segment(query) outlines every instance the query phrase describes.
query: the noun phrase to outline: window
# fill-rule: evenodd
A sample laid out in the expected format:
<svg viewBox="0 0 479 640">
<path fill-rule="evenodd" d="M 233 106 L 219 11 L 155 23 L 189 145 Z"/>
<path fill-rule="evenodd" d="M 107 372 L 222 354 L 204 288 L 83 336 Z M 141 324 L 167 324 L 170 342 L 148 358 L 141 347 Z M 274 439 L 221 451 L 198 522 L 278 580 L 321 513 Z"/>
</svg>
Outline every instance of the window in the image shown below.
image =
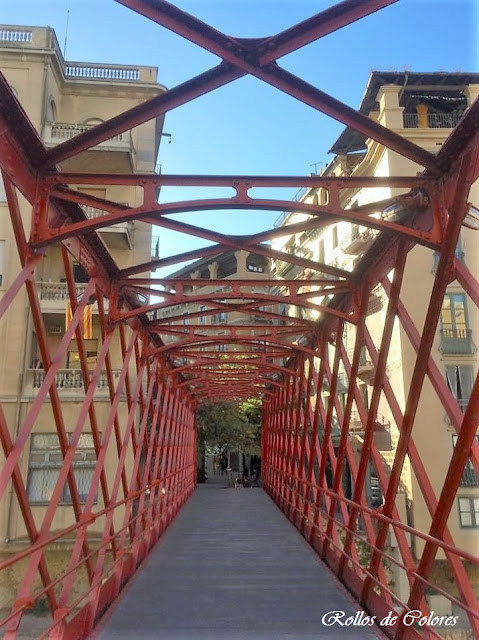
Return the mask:
<svg viewBox="0 0 479 640">
<path fill-rule="evenodd" d="M 479 478 L 474 468 L 472 461 L 468 459 L 465 465 L 463 474 L 461 480 L 460 487 L 479 487 Z M 455 447 L 457 442 L 458 436 L 453 434 L 452 438 L 453 442 L 453 446 Z M 476 436 L 476 442 L 479 442 L 479 436 Z"/>
<path fill-rule="evenodd" d="M 458 497 L 458 503 L 460 524 L 461 528 L 479 528 L 479 497 Z"/>
<path fill-rule="evenodd" d="M 0 288 L 4 283 L 4 279 L 5 259 L 5 242 L 4 240 L 0 240 Z"/>
<path fill-rule="evenodd" d="M 332 230 L 332 241 L 333 249 L 336 249 L 338 246 L 338 230 L 337 225 L 335 225 Z"/>
<path fill-rule="evenodd" d="M 73 269 L 74 279 L 75 283 L 83 283 L 87 284 L 90 280 L 90 277 L 88 273 L 82 265 L 74 261 L 73 265 Z"/>
<path fill-rule="evenodd" d="M 32 504 L 47 504 L 51 499 L 63 462 L 63 458 L 57 434 L 32 434 L 27 489 L 28 498 Z M 85 433 L 80 436 L 72 464 L 81 503 L 85 503 L 91 486 L 96 462 L 96 456 L 91 433 Z M 60 500 L 61 504 L 72 504 L 68 482 L 65 482 Z M 68 434 L 69 441 L 73 434 Z M 95 495 L 95 504 L 98 499 Z"/>
<path fill-rule="evenodd" d="M 320 240 L 318 244 L 318 262 L 322 264 L 326 263 L 325 262 L 325 253 L 324 240 Z"/>
<path fill-rule="evenodd" d="M 448 386 L 458 403 L 458 404 L 463 412 L 466 408 L 471 394 L 474 381 L 473 365 L 448 365 L 446 368 L 446 379 Z"/>
<path fill-rule="evenodd" d="M 466 316 L 466 308 L 465 295 L 461 293 L 452 293 L 445 296 L 441 312 L 441 324 L 444 331 L 456 332 L 457 334 L 465 333 L 467 329 Z"/>
<path fill-rule="evenodd" d="M 227 351 L 226 344 L 222 343 L 218 345 L 218 351 L 223 352 Z"/>
<path fill-rule="evenodd" d="M 464 293 L 450 293 L 445 296 L 441 311 L 441 352 L 445 354 L 473 354 L 476 349 L 472 341 L 471 331 L 469 330 L 467 314 L 466 298 Z"/>
<path fill-rule="evenodd" d="M 369 397 L 368 386 L 365 384 L 359 384 L 359 388 L 360 392 L 364 405 L 365 409 L 368 410 L 369 408 Z"/>
<path fill-rule="evenodd" d="M 46 113 L 46 121 L 52 123 L 57 122 L 57 112 L 56 105 L 54 100 L 51 96 L 47 104 Z"/>
<path fill-rule="evenodd" d="M 455 258 L 460 261 L 464 262 L 465 255 L 462 244 L 462 240 L 463 239 L 459 238 L 456 246 L 455 253 Z M 434 262 L 432 272 L 434 274 L 437 272 L 440 256 L 439 252 L 434 252 Z"/>
<path fill-rule="evenodd" d="M 382 506 L 384 501 L 383 496 L 380 485 L 379 476 L 377 471 L 371 459 L 368 464 L 368 482 L 366 488 L 367 498 L 369 507 L 374 509 Z"/>
<path fill-rule="evenodd" d="M 97 362 L 98 342 L 95 338 L 94 340 L 84 340 L 84 345 L 86 352 L 87 362 L 89 370 L 93 370 Z M 67 369 L 80 369 L 81 367 L 80 355 L 76 345 L 76 341 L 72 341 L 72 349 L 68 350 L 67 363 Z"/>
<path fill-rule="evenodd" d="M 200 324 L 206 324 L 206 316 L 200 316 Z M 206 310 L 206 306 L 205 305 L 201 305 L 200 308 L 200 310 L 203 314 Z"/>
</svg>

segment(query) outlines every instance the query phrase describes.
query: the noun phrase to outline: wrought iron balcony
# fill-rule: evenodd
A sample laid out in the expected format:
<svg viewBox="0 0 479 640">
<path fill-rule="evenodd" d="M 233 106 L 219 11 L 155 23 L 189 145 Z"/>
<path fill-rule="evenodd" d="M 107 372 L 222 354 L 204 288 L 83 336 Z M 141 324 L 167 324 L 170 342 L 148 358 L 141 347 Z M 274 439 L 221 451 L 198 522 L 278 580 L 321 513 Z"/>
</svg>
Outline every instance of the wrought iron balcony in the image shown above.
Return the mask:
<svg viewBox="0 0 479 640">
<path fill-rule="evenodd" d="M 342 244 L 342 249 L 345 254 L 355 255 L 359 253 L 363 253 L 372 242 L 375 236 L 375 232 L 370 228 L 362 228 L 360 229 L 358 225 L 352 225 L 350 234 L 346 236 Z"/>
<path fill-rule="evenodd" d="M 380 311 L 383 307 L 385 303 L 385 297 L 381 287 L 377 285 L 371 292 L 369 299 L 367 311 L 368 316 L 376 313 Z"/>
<path fill-rule="evenodd" d="M 469 329 L 440 329 L 441 341 L 439 349 L 443 355 L 473 355 L 478 350 L 472 339 L 472 331 Z"/>
<path fill-rule="evenodd" d="M 357 435 L 363 435 L 365 430 L 365 426 L 362 422 L 358 411 L 353 410 L 351 414 L 349 426 L 349 433 Z M 388 420 L 382 415 L 378 413 L 375 421 L 373 427 L 374 432 L 390 432 L 390 421 Z"/>
<path fill-rule="evenodd" d="M 375 367 L 373 363 L 368 358 L 361 357 L 358 370 L 357 377 L 364 382 L 369 383 L 367 384 L 372 384 L 375 374 Z"/>
<path fill-rule="evenodd" d="M 466 463 L 463 474 L 461 480 L 460 487 L 479 487 L 479 478 L 471 462 L 468 460 Z"/>
<path fill-rule="evenodd" d="M 427 128 L 437 129 L 444 128 L 453 128 L 457 125 L 463 115 L 461 114 L 427 113 Z M 404 128 L 420 128 L 418 114 L 414 113 L 403 113 L 403 124 Z"/>
</svg>

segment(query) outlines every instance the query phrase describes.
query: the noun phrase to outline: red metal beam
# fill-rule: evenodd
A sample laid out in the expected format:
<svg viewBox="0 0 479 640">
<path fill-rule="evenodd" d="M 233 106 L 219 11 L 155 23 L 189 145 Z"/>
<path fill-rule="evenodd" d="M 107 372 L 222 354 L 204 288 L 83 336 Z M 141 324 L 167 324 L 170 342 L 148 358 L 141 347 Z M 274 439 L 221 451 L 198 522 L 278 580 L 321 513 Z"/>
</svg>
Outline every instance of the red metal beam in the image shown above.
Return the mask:
<svg viewBox="0 0 479 640">
<path fill-rule="evenodd" d="M 269 38 L 266 52 L 262 58 L 270 62 L 259 63 L 257 51 L 258 47 L 265 44 L 264 39 L 252 44 L 228 37 L 192 16 L 165 1 L 153 6 L 144 0 L 121 0 L 121 2 L 165 27 L 219 56 L 237 69 L 250 74 L 362 133 L 434 172 L 438 170 L 436 159 L 432 154 L 379 124 L 355 110 L 274 64 L 276 49 L 281 53 L 281 37 L 275 42 Z M 337 28 L 337 16 L 334 9 L 321 19 L 321 14 L 314 17 L 310 26 L 306 20 L 302 27 L 303 37 L 297 40 L 297 46 L 301 46 L 304 33 L 308 31 L 312 41 L 320 37 L 317 23 L 322 21 L 323 36 L 328 32 L 327 22 L 330 21 L 332 32 Z M 346 24 L 370 13 L 368 3 L 355 4 L 349 16 L 345 16 Z M 375 10 L 390 3 L 375 4 Z M 294 36 L 289 41 L 289 47 L 293 46 Z M 360 8 L 365 9 L 364 15 Z"/>
</svg>

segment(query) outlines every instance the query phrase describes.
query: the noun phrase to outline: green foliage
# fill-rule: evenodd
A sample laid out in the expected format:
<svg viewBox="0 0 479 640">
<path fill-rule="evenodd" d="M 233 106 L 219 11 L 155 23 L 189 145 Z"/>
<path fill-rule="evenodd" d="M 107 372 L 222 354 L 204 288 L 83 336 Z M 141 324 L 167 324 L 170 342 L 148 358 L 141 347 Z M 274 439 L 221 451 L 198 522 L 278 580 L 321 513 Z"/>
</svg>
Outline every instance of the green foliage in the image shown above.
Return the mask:
<svg viewBox="0 0 479 640">
<path fill-rule="evenodd" d="M 205 450 L 215 454 L 220 454 L 228 450 L 234 450 L 253 455 L 260 455 L 261 443 L 261 404 L 259 400 L 253 399 L 238 404 L 234 402 L 221 402 L 202 405 L 198 411 L 198 439 L 205 444 Z"/>
</svg>

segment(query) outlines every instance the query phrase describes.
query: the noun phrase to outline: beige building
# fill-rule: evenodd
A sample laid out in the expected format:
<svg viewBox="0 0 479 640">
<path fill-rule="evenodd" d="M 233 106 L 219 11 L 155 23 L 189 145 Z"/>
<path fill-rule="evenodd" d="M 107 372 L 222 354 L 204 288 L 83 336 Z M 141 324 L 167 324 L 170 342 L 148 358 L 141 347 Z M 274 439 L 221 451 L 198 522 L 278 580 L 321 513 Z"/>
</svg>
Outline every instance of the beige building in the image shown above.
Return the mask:
<svg viewBox="0 0 479 640">
<path fill-rule="evenodd" d="M 465 110 L 479 94 L 479 73 L 454 73 L 372 72 L 360 108 L 362 113 L 432 153 L 437 152 Z M 462 410 L 467 404 L 478 367 L 477 346 L 479 342 L 478 310 L 456 280 L 449 285 L 444 301 L 432 355 Z M 342 221 L 324 229 L 281 237 L 275 243 L 275 248 L 351 271 L 373 242 L 378 232 L 363 226 Z M 410 176 L 422 171 L 420 166 L 347 127 L 330 150 L 336 154 L 322 176 Z M 452 454 L 456 433 L 430 382 L 426 379 L 413 431 L 413 438 L 436 495 L 440 493 Z M 410 253 L 403 282 L 401 298 L 417 328 L 422 330 L 437 263 L 437 254 L 422 246 L 416 246 Z M 458 548 L 473 552 L 479 550 L 479 479 L 470 463 L 465 468 L 460 488 L 447 525 Z M 387 366 L 387 375 L 400 408 L 404 410 L 415 360 L 413 348 L 400 325 L 396 321 Z M 424 532 L 428 531 L 431 518 L 414 471 L 406 458 L 397 505 L 409 524 Z M 393 463 L 399 432 L 388 404 L 382 392 L 374 438 L 386 469 Z M 341 204 L 346 209 L 401 195 L 404 190 L 383 187 L 343 190 Z M 379 285 L 372 291 L 366 323 L 375 346 L 379 348 L 386 311 L 385 291 Z M 456 254 L 466 265 L 475 278 L 479 279 L 479 253 L 477 249 L 477 231 L 463 226 Z M 374 366 L 365 350 L 359 369 L 359 388 L 367 408 L 374 378 Z M 354 449 L 360 452 L 363 427 L 354 403 L 350 431 Z M 375 470 L 372 465 L 367 491 L 370 507 L 381 503 L 382 497 Z M 440 586 L 458 595 L 440 560 L 436 563 L 435 578 Z M 324 189 L 308 189 L 301 194 L 301 202 L 325 204 Z M 299 277 L 301 270 L 283 263 L 276 266 L 276 278 Z M 283 225 L 307 219 L 307 214 L 292 211 L 280 220 Z M 407 582 L 404 577 L 395 575 L 395 588 L 403 601 L 407 593 Z M 344 407 L 348 379 L 343 369 L 339 375 L 339 390 Z M 348 348 L 352 349 L 355 339 L 355 327 L 347 323 L 346 338 Z M 402 213 L 393 207 L 375 214 L 389 219 Z M 447 600 L 435 595 L 434 610 L 451 607 Z M 412 543 L 413 554 L 420 558 L 424 543 L 416 538 Z M 476 207 L 479 202 L 479 187 L 475 184 L 469 198 Z M 297 309 L 291 309 L 289 314 L 296 315 Z"/>
<path fill-rule="evenodd" d="M 157 80 L 157 69 L 152 67 L 64 61 L 54 30 L 41 27 L 0 26 L 0 68 L 47 148 L 54 146 L 166 90 Z M 38 343 L 25 292 L 18 296 L 0 323 L 0 342 L 3 352 L 0 373 L 0 395 L 13 440 L 33 404 L 44 376 Z M 62 163 L 59 170 L 89 172 L 154 173 L 164 119 L 158 118 L 117 136 Z M 61 465 L 61 456 L 49 399 L 44 404 L 20 463 L 35 521 L 40 526 Z M 50 353 L 54 354 L 64 334 L 68 294 L 61 249 L 55 246 L 49 248 L 35 273 Z M 152 255 L 158 257 L 158 238 L 152 238 L 152 226 L 138 221 L 117 224 L 99 231 L 99 236 L 120 268 L 149 261 Z M 55 379 L 67 432 L 73 431 L 85 396 L 77 343 L 74 338 Z M 21 270 L 2 183 L 0 194 L 0 298 Z M 17 504 L 11 491 L 0 507 L 0 551 L 2 555 L 16 551 L 27 542 L 26 530 Z M 81 501 L 87 497 L 96 460 L 91 433 L 85 431 L 81 437 L 74 465 Z M 79 190 L 97 197 L 132 206 L 142 203 L 142 191 L 136 187 L 85 185 L 78 186 Z M 91 335 L 85 342 L 89 364 L 93 370 L 101 344 L 98 304 L 91 305 Z M 95 394 L 95 407 L 98 425 L 105 424 L 111 408 L 106 372 L 102 372 Z M 53 532 L 75 522 L 67 485 L 49 530 Z M 0 608 L 8 606 L 10 596 L 17 590 L 11 587 L 19 579 L 6 573 L 8 577 L 0 583 Z M 88 277 L 81 265 L 73 263 L 78 297 L 84 291 Z M 115 380 L 123 364 L 119 339 L 111 350 Z M 22 216 L 27 233 L 30 227 L 31 207 L 22 200 Z M 87 217 L 96 217 L 104 214 L 101 209 L 84 206 Z M 118 463 L 118 453 L 111 451 L 112 474 Z M 125 415 L 127 406 L 125 397 L 120 406 L 120 415 Z M 99 491 L 96 501 L 101 510 L 102 499 Z M 98 532 L 102 531 L 104 523 L 98 520 Z M 60 550 L 68 540 L 57 543 Z"/>
<path fill-rule="evenodd" d="M 182 293 L 191 298 L 191 302 L 176 304 L 166 304 L 157 313 L 158 318 L 171 318 L 165 326 L 166 332 L 162 333 L 160 324 L 158 329 L 165 343 L 174 342 L 173 336 L 168 334 L 168 328 L 178 324 L 186 326 L 190 324 L 198 326 L 198 333 L 203 332 L 206 338 L 216 338 L 217 344 L 199 343 L 197 347 L 193 344 L 192 349 L 203 351 L 215 350 L 224 351 L 237 350 L 241 348 L 237 343 L 222 342 L 222 337 L 228 337 L 228 327 L 247 325 L 254 328 L 244 332 L 254 340 L 255 333 L 254 324 L 258 325 L 258 335 L 262 330 L 260 326 L 277 321 L 273 316 L 277 305 L 268 300 L 250 313 L 235 310 L 234 306 L 243 300 L 235 299 L 233 289 L 226 282 L 230 280 L 252 281 L 250 290 L 258 294 L 262 293 L 267 296 L 270 292 L 270 287 L 259 282 L 254 286 L 255 281 L 268 280 L 270 276 L 270 260 L 263 256 L 241 250 L 226 252 L 212 258 L 204 258 L 170 274 L 169 277 L 182 280 L 187 279 L 191 280 L 191 285 L 187 284 L 183 286 Z M 185 365 L 188 361 L 187 349 L 183 358 Z M 225 280 L 225 286 L 218 285 L 217 280 Z M 243 287 L 242 292 L 246 294 L 248 288 Z M 181 361 L 177 358 L 176 364 L 180 365 Z M 208 279 L 216 282 L 209 284 Z M 223 332 L 220 325 L 224 325 Z"/>
</svg>

